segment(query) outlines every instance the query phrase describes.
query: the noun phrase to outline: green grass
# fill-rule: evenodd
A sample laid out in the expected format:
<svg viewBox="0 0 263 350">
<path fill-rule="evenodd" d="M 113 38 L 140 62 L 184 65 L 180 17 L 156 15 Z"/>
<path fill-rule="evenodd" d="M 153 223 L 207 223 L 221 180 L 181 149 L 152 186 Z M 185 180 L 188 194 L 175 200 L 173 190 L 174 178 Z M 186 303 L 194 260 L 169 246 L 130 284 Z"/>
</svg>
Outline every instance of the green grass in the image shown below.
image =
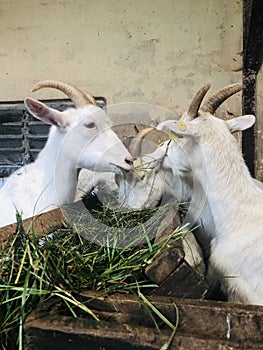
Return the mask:
<svg viewBox="0 0 263 350">
<path fill-rule="evenodd" d="M 105 209 L 101 211 L 94 212 L 94 216 L 116 231 L 116 236 L 112 237 L 112 229 L 110 239 L 106 233 L 102 246 L 86 239 L 72 229 L 66 226 L 58 230 L 52 238 L 46 238 L 44 246 L 39 245 L 39 237 L 34 233 L 26 232 L 18 215 L 18 231 L 10 240 L 10 244 L 6 248 L 1 250 L 0 269 L 0 343 L 3 349 L 22 349 L 23 325 L 28 314 L 40 303 L 54 296 L 59 297 L 71 311 L 72 315 L 76 316 L 75 310 L 78 308 L 97 319 L 90 309 L 77 299 L 78 292 L 84 289 L 94 290 L 106 294 L 117 292 L 133 293 L 143 300 L 143 291 L 157 286 L 145 279 L 143 272 L 146 266 L 153 261 L 156 256 L 169 245 L 174 244 L 181 236 L 183 229 L 178 228 L 170 236 L 156 242 L 151 239 L 153 232 L 157 230 L 169 207 L 165 207 L 161 209 L 135 212 L 122 214 Z M 125 227 L 136 228 L 135 240 L 126 245 L 119 247 L 118 240 L 123 238 L 121 233 Z M 89 224 L 85 229 L 89 237 L 96 237 L 96 228 Z"/>
</svg>

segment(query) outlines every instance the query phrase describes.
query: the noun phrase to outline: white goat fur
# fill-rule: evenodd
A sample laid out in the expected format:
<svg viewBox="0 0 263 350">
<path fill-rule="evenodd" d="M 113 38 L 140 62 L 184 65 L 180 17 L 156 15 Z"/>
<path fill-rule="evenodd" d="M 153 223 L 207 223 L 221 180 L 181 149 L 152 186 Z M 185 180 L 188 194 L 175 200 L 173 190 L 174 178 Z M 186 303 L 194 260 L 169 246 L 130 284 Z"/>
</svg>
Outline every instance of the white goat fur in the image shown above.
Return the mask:
<svg viewBox="0 0 263 350">
<path fill-rule="evenodd" d="M 188 171 L 194 171 L 194 177 L 199 183 L 206 196 L 215 227 L 214 236 L 211 243 L 211 251 L 210 264 L 220 277 L 224 288 L 230 300 L 256 304 L 263 304 L 263 286 L 262 282 L 263 274 L 263 190 L 262 185 L 251 177 L 243 159 L 237 142 L 230 132 L 240 131 L 250 127 L 255 123 L 255 117 L 250 115 L 239 117 L 229 121 L 224 121 L 217 118 L 208 113 L 202 113 L 198 117 L 190 121 L 183 117 L 186 127 L 185 131 L 180 130 L 176 121 L 168 121 L 161 123 L 158 127 L 161 131 L 165 126 L 182 138 L 181 142 L 173 142 L 170 148 L 170 159 L 173 168 L 178 170 L 182 174 Z"/>
<path fill-rule="evenodd" d="M 119 202 L 125 207 L 136 209 L 151 207 L 155 207 L 159 204 L 164 204 L 169 201 L 175 201 L 179 203 L 190 203 L 192 194 L 192 188 L 191 173 L 186 177 L 185 181 L 181 181 L 178 173 L 170 162 L 171 153 L 170 148 L 171 141 L 167 141 L 161 146 L 156 149 L 153 153 L 139 157 L 134 162 L 134 172 L 123 176 L 117 175 L 119 186 Z M 207 237 L 209 231 L 214 232 L 213 223 L 209 214 L 209 208 L 203 196 L 200 192 L 197 201 L 192 201 L 189 209 L 187 215 L 185 222 L 190 224 L 189 228 L 195 227 L 195 235 L 198 239 L 198 244 L 191 230 L 186 234 L 182 242 L 185 254 L 185 260 L 196 270 L 201 274 L 205 274 L 204 258 L 203 253 L 199 245 L 199 242 L 205 252 L 205 256 L 208 257 L 209 253 L 210 242 Z M 200 211 L 200 199 L 204 205 Z M 198 203 L 197 207 L 194 205 Z"/>
<path fill-rule="evenodd" d="M 211 241 L 215 236 L 215 227 L 209 204 L 207 200 L 204 192 L 197 180 L 193 181 L 193 176 L 192 171 L 185 171 L 180 174 L 174 167 L 172 160 L 175 152 L 172 145 L 174 141 L 169 140 L 165 142 L 162 146 L 157 148 L 153 153 L 139 157 L 134 162 L 135 171 L 128 178 L 127 176 L 119 177 L 119 200 L 125 207 L 136 208 L 154 207 L 163 201 L 175 200 L 180 203 L 190 203 L 183 223 L 189 223 L 191 228 L 195 227 L 194 234 L 203 251 L 202 254 L 198 245 L 194 240 L 190 231 L 183 242 L 185 251 L 192 246 L 191 254 L 186 253 L 186 259 L 190 265 L 200 271 L 203 271 L 202 255 L 207 263 L 210 256 L 210 249 Z M 255 185 L 263 189 L 263 184 L 255 179 L 252 179 Z M 211 288 L 216 282 L 214 273 L 210 281 Z"/>
<path fill-rule="evenodd" d="M 170 200 L 172 195 L 176 201 L 180 202 L 185 201 L 189 202 L 191 197 L 191 190 L 187 188 L 173 172 L 169 163 L 169 157 L 165 156 L 169 149 L 166 143 L 151 154 L 138 157 L 134 162 L 134 172 L 122 174 L 121 172 L 115 174 L 97 173 L 83 168 L 80 173 L 75 201 L 81 200 L 85 194 L 95 188 L 99 199 L 110 198 L 110 203 L 103 203 L 112 207 L 117 206 L 125 208 L 138 209 L 149 207 L 154 207 L 162 201 L 164 203 Z M 185 254 L 185 260 L 197 271 L 203 275 L 205 272 L 203 253 L 192 232 L 189 231 L 184 237 L 182 242 Z M 191 209 L 187 218 L 191 223 L 197 225 L 205 222 L 205 226 L 208 230 L 212 227 L 206 222 L 211 220 L 205 212 L 206 207 L 202 212 L 201 221 L 199 220 L 199 210 L 196 210 L 196 217 L 189 217 L 193 210 Z M 199 236 L 204 238 L 206 244 L 207 241 L 206 235 L 200 227 L 196 230 Z"/>
<path fill-rule="evenodd" d="M 77 180 L 78 168 L 88 168 L 100 172 L 114 172 L 119 167 L 125 170 L 132 170 L 131 156 L 115 133 L 110 129 L 111 125 L 108 117 L 100 108 L 93 105 L 88 105 L 77 109 L 73 108 L 62 112 L 53 109 L 38 101 L 27 97 L 25 104 L 30 113 L 37 118 L 52 125 L 46 145 L 40 153 L 34 162 L 21 168 L 10 176 L 0 192 L 1 213 L 0 220 L 0 227 L 16 221 L 16 211 L 22 213 L 22 219 L 50 210 L 67 203 L 73 202 L 77 186 Z"/>
<path fill-rule="evenodd" d="M 140 158 L 139 163 L 148 164 L 149 159 L 156 160 L 163 158 L 161 167 L 159 171 L 153 171 L 151 167 L 147 166 L 144 172 L 132 178 L 125 177 L 121 186 L 126 189 L 120 192 L 122 199 L 127 205 L 132 207 L 157 205 L 163 194 L 161 187 L 179 201 L 187 202 L 191 200 L 185 221 L 201 226 L 195 232 L 207 258 L 210 254 L 210 245 L 212 240 L 212 255 L 210 261 L 210 269 L 215 277 L 214 272 L 219 274 L 230 300 L 252 303 L 263 303 L 263 293 L 261 281 L 263 272 L 262 264 L 263 238 L 263 221 L 262 217 L 263 201 L 263 184 L 250 176 L 243 159 L 238 144 L 230 132 L 241 131 L 251 126 L 255 120 L 253 116 L 241 117 L 235 120 L 226 122 L 218 119 L 206 113 L 201 113 L 201 116 L 191 121 L 186 113 L 181 119 L 186 123 L 186 131 L 182 131 L 175 121 L 168 121 L 159 125 L 159 129 L 168 126 L 175 134 L 185 137 L 178 142 L 168 141 L 151 154 Z M 144 188 L 144 202 L 137 200 L 142 187 Z M 175 176 L 171 176 L 172 170 Z"/>
</svg>

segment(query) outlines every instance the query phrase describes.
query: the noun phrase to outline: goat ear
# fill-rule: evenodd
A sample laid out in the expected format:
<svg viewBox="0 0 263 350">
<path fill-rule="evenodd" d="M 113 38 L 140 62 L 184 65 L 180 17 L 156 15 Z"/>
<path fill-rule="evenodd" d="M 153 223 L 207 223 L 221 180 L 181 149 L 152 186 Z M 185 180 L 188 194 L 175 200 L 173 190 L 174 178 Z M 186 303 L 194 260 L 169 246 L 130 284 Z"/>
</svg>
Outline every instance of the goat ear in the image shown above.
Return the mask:
<svg viewBox="0 0 263 350">
<path fill-rule="evenodd" d="M 237 117 L 227 121 L 227 123 L 230 129 L 231 133 L 237 132 L 238 131 L 242 131 L 247 129 L 254 125 L 256 119 L 254 115 L 245 115 L 243 116 Z"/>
<path fill-rule="evenodd" d="M 192 129 L 192 125 L 190 125 L 183 120 L 175 121 L 177 120 L 168 120 L 159 124 L 156 128 L 158 130 L 162 130 L 165 128 L 167 128 L 179 136 L 191 136 L 194 134 Z"/>
<path fill-rule="evenodd" d="M 66 125 L 65 126 L 65 122 L 63 119 L 62 113 L 52 108 L 50 108 L 43 103 L 40 102 L 31 98 L 27 97 L 24 101 L 26 107 L 31 114 L 38 119 L 48 124 L 54 125 L 58 127 L 64 128 Z"/>
</svg>

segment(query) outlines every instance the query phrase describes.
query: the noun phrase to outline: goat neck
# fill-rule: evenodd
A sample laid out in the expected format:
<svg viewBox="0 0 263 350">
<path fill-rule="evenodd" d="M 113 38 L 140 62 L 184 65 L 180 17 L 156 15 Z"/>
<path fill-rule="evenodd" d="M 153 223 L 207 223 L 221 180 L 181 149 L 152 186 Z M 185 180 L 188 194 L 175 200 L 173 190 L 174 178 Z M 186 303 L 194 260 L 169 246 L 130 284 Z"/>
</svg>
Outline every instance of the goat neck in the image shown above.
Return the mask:
<svg viewBox="0 0 263 350">
<path fill-rule="evenodd" d="M 73 202 L 75 195 L 77 184 L 77 179 L 78 175 L 77 168 L 77 161 L 73 162 L 69 157 L 68 152 L 66 147 L 62 147 L 63 143 L 66 143 L 67 134 L 61 130 L 53 126 L 52 126 L 49 134 L 49 138 L 44 149 L 40 153 L 36 161 L 37 168 L 41 169 L 42 179 L 41 188 L 48 188 L 48 191 L 43 192 L 40 196 L 50 195 L 52 193 L 54 197 L 54 203 L 58 202 L 60 204 L 67 204 Z M 75 145 L 71 146 L 75 148 Z"/>
</svg>

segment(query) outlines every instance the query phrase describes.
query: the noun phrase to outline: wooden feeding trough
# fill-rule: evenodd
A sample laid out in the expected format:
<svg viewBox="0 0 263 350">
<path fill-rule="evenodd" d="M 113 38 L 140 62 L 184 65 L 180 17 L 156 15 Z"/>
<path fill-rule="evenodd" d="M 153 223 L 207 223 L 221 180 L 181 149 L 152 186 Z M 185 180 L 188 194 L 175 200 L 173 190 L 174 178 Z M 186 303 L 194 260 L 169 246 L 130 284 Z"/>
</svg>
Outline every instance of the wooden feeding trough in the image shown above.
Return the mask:
<svg viewBox="0 0 263 350">
<path fill-rule="evenodd" d="M 168 349 L 206 349 L 211 350 L 222 349 L 263 349 L 263 306 L 235 304 L 223 302 L 202 300 L 208 288 L 204 281 L 187 263 L 184 259 L 184 255 L 180 249 L 171 247 L 158 256 L 147 268 L 145 272 L 149 279 L 157 283 L 159 287 L 146 296 L 148 301 L 155 307 L 173 324 L 178 323 L 178 328 Z M 25 350 L 38 349 L 105 349 L 109 350 L 126 349 L 161 349 L 164 343 L 168 341 L 171 336 L 172 331 L 160 318 L 151 316 L 144 303 L 137 296 L 126 294 L 114 294 L 106 296 L 88 290 L 81 293 L 79 297 L 93 312 L 99 318 L 99 322 L 83 313 L 79 313 L 76 319 L 54 298 L 38 306 L 28 317 L 24 326 L 24 346 Z M 34 231 L 41 234 L 50 232 L 50 227 L 59 226 L 64 218 L 59 209 L 41 215 L 34 219 Z M 2 242 L 8 243 L 8 236 L 15 231 L 17 225 L 10 225 L 0 229 L 0 235 Z M 171 229 L 171 223 L 168 219 L 168 224 L 163 226 L 161 235 Z M 31 224 L 29 219 L 24 222 L 26 228 Z"/>
<path fill-rule="evenodd" d="M 97 321 L 83 317 L 74 318 L 57 310 L 56 300 L 41 306 L 28 317 L 25 326 L 25 349 L 93 349 L 105 349 L 109 350 L 126 349 L 139 349 L 144 350 L 161 349 L 163 344 L 171 337 L 171 330 L 166 328 L 159 322 L 161 333 L 158 333 L 156 326 L 146 310 L 134 296 L 126 295 L 115 295 L 104 297 L 87 292 L 82 295 L 87 300 L 89 306 L 102 321 Z M 176 323 L 176 315 L 173 302 L 177 305 L 179 317 L 179 326 L 171 345 L 170 349 L 198 350 L 202 349 L 213 350 L 228 350 L 237 349 L 242 350 L 263 349 L 262 335 L 263 331 L 263 307 L 232 304 L 228 303 L 185 299 L 172 299 L 168 297 L 153 296 L 148 299 L 172 322 Z"/>
<path fill-rule="evenodd" d="M 241 349 L 246 350 L 263 349 L 263 307 L 259 306 L 235 304 L 218 301 L 204 300 L 208 288 L 203 278 L 185 261 L 183 251 L 177 247 L 170 247 L 161 253 L 145 270 L 145 275 L 158 286 L 146 295 L 147 300 L 174 326 L 178 323 L 178 327 L 168 349 L 191 349 L 224 350 Z M 46 349 L 73 349 L 112 350 L 135 349 L 140 350 L 160 349 L 171 337 L 172 331 L 162 319 L 151 314 L 141 299 L 130 294 L 114 294 L 106 296 L 87 290 L 77 296 L 81 299 L 99 319 L 98 321 L 84 313 L 79 313 L 76 319 L 54 298 L 39 305 L 28 317 L 24 325 L 24 346 L 25 350 Z M 6 117 L 7 135 L 3 134 L 1 139 L 6 145 L 10 132 L 15 135 L 12 139 L 12 149 L 4 150 L 1 162 L 4 176 L 8 176 L 9 167 L 11 163 L 25 163 L 34 159 L 46 138 L 47 130 L 41 130 L 42 126 L 32 121 L 21 103 L 13 105 L 5 105 L 0 110 L 1 114 Z M 34 232 L 41 235 L 50 233 L 51 229 L 61 226 L 64 216 L 60 208 L 23 221 L 25 231 L 30 230 L 33 222 Z M 18 225 L 12 224 L 0 229 L 0 247 L 8 245 L 12 236 L 16 231 Z M 156 236 L 168 234 L 180 223 L 168 212 L 161 229 Z M 34 136 L 35 128 L 40 128 L 41 138 Z M 57 107 L 61 109 L 67 107 L 69 102 L 65 101 Z"/>
</svg>

